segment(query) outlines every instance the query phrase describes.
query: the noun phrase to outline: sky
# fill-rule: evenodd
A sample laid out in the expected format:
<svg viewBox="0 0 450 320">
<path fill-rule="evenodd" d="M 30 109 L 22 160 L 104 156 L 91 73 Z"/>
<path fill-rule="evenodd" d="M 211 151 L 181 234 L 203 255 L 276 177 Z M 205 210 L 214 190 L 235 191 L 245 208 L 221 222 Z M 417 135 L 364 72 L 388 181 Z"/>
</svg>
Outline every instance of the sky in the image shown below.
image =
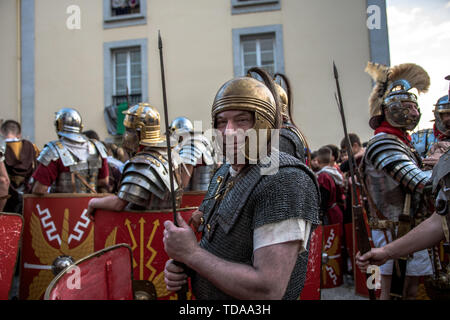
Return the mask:
<svg viewBox="0 0 450 320">
<path fill-rule="evenodd" d="M 386 0 L 391 66 L 411 62 L 422 66 L 429 74 L 431 81 L 430 88 L 428 92 L 419 96 L 419 105 L 422 115 L 420 122 L 417 129 L 432 128 L 434 116 L 433 112 L 434 105 L 439 98 L 447 94 L 449 89 L 449 81 L 444 79 L 450 72 L 450 0 Z"/>
</svg>

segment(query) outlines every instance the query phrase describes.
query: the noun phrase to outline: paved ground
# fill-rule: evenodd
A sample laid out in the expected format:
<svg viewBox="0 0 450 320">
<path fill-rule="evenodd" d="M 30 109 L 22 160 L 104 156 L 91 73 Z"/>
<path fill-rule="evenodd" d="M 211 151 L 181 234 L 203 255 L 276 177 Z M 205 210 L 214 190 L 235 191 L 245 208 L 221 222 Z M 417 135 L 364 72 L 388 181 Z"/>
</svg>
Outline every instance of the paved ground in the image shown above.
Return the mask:
<svg viewBox="0 0 450 320">
<path fill-rule="evenodd" d="M 342 286 L 330 289 L 322 289 L 321 292 L 321 300 L 368 300 L 367 298 L 357 295 L 354 292 L 354 287 L 347 287 L 349 286 L 342 285 Z"/>
<path fill-rule="evenodd" d="M 355 291 L 353 281 L 348 281 L 344 280 L 344 284 L 338 287 L 329 289 L 322 289 L 321 292 L 321 300 L 367 300 L 369 299 L 359 295 L 355 295 Z"/>
</svg>

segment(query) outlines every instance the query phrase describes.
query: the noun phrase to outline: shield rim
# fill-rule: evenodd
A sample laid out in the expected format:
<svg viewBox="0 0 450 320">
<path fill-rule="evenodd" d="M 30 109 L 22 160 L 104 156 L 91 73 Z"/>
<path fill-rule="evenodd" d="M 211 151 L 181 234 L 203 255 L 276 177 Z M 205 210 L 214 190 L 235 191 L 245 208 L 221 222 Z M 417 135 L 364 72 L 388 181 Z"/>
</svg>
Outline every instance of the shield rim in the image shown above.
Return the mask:
<svg viewBox="0 0 450 320">
<path fill-rule="evenodd" d="M 15 213 L 4 212 L 0 212 L 0 216 L 13 216 L 20 217 L 21 223 L 20 233 L 19 238 L 16 256 L 16 260 L 14 266 L 14 270 L 16 270 L 17 266 L 20 265 L 21 256 L 19 253 L 22 246 L 24 223 L 25 223 L 24 218 L 21 214 Z M 13 286 L 14 280 L 14 271 L 13 272 L 13 276 L 11 279 L 10 288 L 9 286 L 8 296 L 11 292 L 11 290 Z M 20 274 L 19 277 L 20 279 Z"/>
<path fill-rule="evenodd" d="M 100 250 L 86 256 L 76 261 L 74 264 L 67 267 L 58 274 L 53 279 L 48 286 L 45 292 L 44 296 L 44 300 L 51 300 L 50 297 L 51 292 L 54 287 L 67 272 L 72 266 L 76 266 L 83 262 L 91 259 L 92 258 L 98 257 L 109 251 L 113 250 L 120 247 L 127 247 L 130 253 L 131 276 L 131 283 L 133 279 L 133 271 L 132 262 L 133 264 L 132 257 L 133 259 L 131 247 L 125 243 L 120 243 Z M 133 294 L 134 297 L 134 291 Z"/>
</svg>

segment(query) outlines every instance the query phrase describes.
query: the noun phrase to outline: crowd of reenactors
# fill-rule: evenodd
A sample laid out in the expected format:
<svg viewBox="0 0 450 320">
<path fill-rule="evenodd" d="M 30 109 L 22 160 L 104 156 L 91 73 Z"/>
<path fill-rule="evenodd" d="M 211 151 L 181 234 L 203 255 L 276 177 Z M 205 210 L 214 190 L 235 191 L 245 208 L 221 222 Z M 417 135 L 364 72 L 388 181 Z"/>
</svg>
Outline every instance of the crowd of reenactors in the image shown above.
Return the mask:
<svg viewBox="0 0 450 320">
<path fill-rule="evenodd" d="M 403 278 L 401 298 L 415 299 L 420 276 L 431 276 L 431 286 L 450 289 L 450 273 L 445 261 L 426 249 L 449 240 L 448 222 L 450 121 L 449 94 L 439 99 L 434 107 L 435 123 L 433 128 L 409 134 L 417 125 L 421 115 L 417 100 L 418 94 L 428 91 L 430 80 L 425 70 L 416 64 L 403 64 L 392 67 L 369 63 L 366 70 L 374 80 L 375 86 L 369 98 L 370 125 L 375 134 L 364 146 L 355 133 L 343 138 L 340 148 L 329 144 L 312 153 L 305 136 L 293 120 L 293 101 L 289 80 L 283 73 L 271 76 L 261 68 L 251 68 L 246 76 L 232 79 L 222 85 L 215 96 L 211 110 L 212 124 L 218 136 L 210 138 L 202 132 L 197 132 L 189 119 L 179 116 L 169 125 L 170 135 L 169 142 L 161 131 L 160 114 L 154 106 L 145 102 L 130 106 L 125 113 L 123 142 L 119 145 L 102 142 L 93 130 L 84 131 L 80 113 L 72 108 L 63 108 L 55 114 L 54 123 L 58 139 L 47 143 L 41 151 L 32 143 L 22 138 L 20 124 L 9 119 L 1 125 L 0 206 L 1 211 L 22 213 L 23 195 L 27 193 L 42 195 L 49 193 L 110 193 L 104 197 L 93 198 L 88 204 L 88 213 L 94 222 L 97 208 L 112 211 L 170 209 L 174 202 L 178 208 L 184 191 L 205 191 L 204 201 L 187 224 L 179 215 L 177 224 L 166 221 L 163 241 L 167 253 L 171 258 L 165 266 L 165 282 L 168 290 L 177 291 L 186 283 L 189 274 L 196 299 L 297 299 L 302 291 L 306 275 L 311 233 L 321 224 L 344 224 L 352 221 L 352 186 L 349 173 L 358 170 L 363 180 L 357 182 L 363 192 L 358 196 L 367 210 L 373 250 L 356 256 L 357 265 L 364 271 L 369 264 L 381 265 L 381 299 L 389 299 L 394 296 L 392 286 L 395 277 Z M 258 140 L 255 157 L 250 151 L 248 131 L 268 132 L 263 143 Z M 265 165 L 273 160 L 273 154 L 277 154 L 277 171 L 264 175 Z M 191 226 L 202 232 L 201 241 L 197 240 Z M 236 161 L 241 155 L 244 162 Z"/>
</svg>

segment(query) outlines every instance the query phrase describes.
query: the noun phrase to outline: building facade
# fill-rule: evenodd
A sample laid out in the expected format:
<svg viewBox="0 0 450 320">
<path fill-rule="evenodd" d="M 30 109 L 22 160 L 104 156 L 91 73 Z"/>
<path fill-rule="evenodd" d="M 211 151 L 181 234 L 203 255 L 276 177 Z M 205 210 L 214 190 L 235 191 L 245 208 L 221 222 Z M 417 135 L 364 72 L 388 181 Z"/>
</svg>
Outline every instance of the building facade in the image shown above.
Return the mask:
<svg viewBox="0 0 450 320">
<path fill-rule="evenodd" d="M 364 141 L 373 133 L 369 130 L 367 101 L 372 87 L 370 77 L 363 72 L 368 60 L 389 64 L 389 52 L 385 1 L 374 0 L 169 0 L 4 0 L 0 3 L 0 21 L 3 46 L 0 52 L 0 91 L 3 98 L 0 119 L 15 119 L 23 124 L 23 136 L 35 142 L 40 149 L 48 141 L 56 138 L 53 125 L 54 113 L 62 107 L 75 107 L 82 115 L 85 129 L 95 129 L 102 139 L 111 139 L 114 129 L 108 126 L 105 116 L 116 105 L 125 102 L 147 101 L 158 109 L 163 117 L 163 105 L 158 42 L 158 30 L 163 38 L 167 95 L 170 120 L 178 116 L 185 116 L 194 121 L 202 121 L 204 130 L 211 127 L 210 115 L 211 105 L 218 88 L 233 76 L 242 76 L 251 66 L 261 66 L 271 72 L 281 72 L 287 74 L 293 88 L 295 121 L 307 137 L 312 149 L 331 143 L 338 144 L 344 135 L 334 96 L 335 88 L 332 67 L 333 60 L 338 65 L 349 131 L 358 133 Z M 374 28 L 367 27 L 372 14 L 379 18 L 381 26 Z"/>
</svg>

